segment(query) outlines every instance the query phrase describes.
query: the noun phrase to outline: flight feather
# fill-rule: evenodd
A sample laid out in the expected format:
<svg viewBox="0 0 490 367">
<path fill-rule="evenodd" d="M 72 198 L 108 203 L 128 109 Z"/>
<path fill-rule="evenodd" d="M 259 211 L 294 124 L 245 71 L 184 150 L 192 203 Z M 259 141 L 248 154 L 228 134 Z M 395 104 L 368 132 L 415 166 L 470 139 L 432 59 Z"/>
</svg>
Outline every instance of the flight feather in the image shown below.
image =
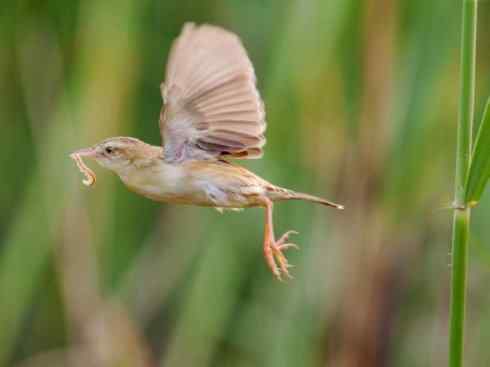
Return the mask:
<svg viewBox="0 0 490 367">
<path fill-rule="evenodd" d="M 164 156 L 167 161 L 180 161 L 188 159 L 214 159 L 226 156 L 248 159 L 261 157 L 265 141 L 264 134 L 266 127 L 264 106 L 256 87 L 256 81 L 253 67 L 242 44 L 236 35 L 219 27 L 208 25 L 197 26 L 188 22 L 183 28 L 181 35 L 174 41 L 169 56 L 165 81 L 161 87 L 164 104 L 160 117 L 160 127 L 164 144 Z"/>
</svg>

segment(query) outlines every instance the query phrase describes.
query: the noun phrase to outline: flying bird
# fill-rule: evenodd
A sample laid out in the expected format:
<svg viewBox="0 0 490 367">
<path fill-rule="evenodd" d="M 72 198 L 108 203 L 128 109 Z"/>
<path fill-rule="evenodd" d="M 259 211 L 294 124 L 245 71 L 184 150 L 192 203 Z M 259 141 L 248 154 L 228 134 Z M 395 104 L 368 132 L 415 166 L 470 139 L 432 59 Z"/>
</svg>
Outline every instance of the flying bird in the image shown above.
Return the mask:
<svg viewBox="0 0 490 367">
<path fill-rule="evenodd" d="M 235 34 L 216 26 L 186 23 L 180 35 L 174 42 L 169 55 L 165 78 L 165 82 L 160 85 L 163 102 L 159 122 L 163 146 L 154 146 L 132 137 L 115 137 L 107 139 L 91 147 L 78 150 L 70 155 L 87 178 L 82 182 L 89 186 L 95 183 L 95 174 L 84 164 L 82 157 L 94 159 L 99 165 L 116 173 L 129 190 L 155 201 L 209 207 L 213 207 L 219 210 L 261 207 L 265 209 L 265 230 L 263 248 L 265 260 L 272 273 L 280 280 L 283 276 L 290 277 L 289 264 L 283 252 L 287 249 L 298 247 L 287 240 L 296 231 L 288 231 L 276 240 L 273 225 L 273 202 L 288 200 L 305 200 L 339 209 L 343 206 L 315 196 L 286 189 L 272 184 L 248 170 L 229 161 L 229 159 L 256 159 L 262 157 L 265 140 L 264 133 L 266 129 L 264 105 L 257 89 L 254 69 L 240 40 Z"/>
</svg>

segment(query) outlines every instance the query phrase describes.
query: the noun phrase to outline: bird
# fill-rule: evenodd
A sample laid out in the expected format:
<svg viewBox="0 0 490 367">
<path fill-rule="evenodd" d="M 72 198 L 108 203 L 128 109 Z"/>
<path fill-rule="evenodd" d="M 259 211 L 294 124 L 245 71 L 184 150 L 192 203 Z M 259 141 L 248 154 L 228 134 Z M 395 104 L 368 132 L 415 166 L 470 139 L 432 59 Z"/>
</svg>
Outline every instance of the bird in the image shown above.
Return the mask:
<svg viewBox="0 0 490 367">
<path fill-rule="evenodd" d="M 257 207 L 265 209 L 265 219 L 263 253 L 267 265 L 274 276 L 280 280 L 292 277 L 289 271 L 290 265 L 284 253 L 287 249 L 299 247 L 288 240 L 297 231 L 288 231 L 276 239 L 273 226 L 273 206 L 276 201 L 302 200 L 340 209 L 344 206 L 319 197 L 287 189 L 274 185 L 245 168 L 234 163 L 231 159 L 257 159 L 262 157 L 265 140 L 266 125 L 264 104 L 257 89 L 254 68 L 240 39 L 236 34 L 217 26 L 206 24 L 185 23 L 180 34 L 173 42 L 169 53 L 164 81 L 160 86 L 163 102 L 159 118 L 162 146 L 154 146 L 132 137 L 112 137 L 90 147 L 77 150 L 70 155 L 86 178 L 82 182 L 88 186 L 95 184 L 96 177 L 93 171 L 84 164 L 83 158 L 93 159 L 101 166 L 117 174 L 128 189 L 153 201 L 215 208 L 220 211 Z"/>
</svg>

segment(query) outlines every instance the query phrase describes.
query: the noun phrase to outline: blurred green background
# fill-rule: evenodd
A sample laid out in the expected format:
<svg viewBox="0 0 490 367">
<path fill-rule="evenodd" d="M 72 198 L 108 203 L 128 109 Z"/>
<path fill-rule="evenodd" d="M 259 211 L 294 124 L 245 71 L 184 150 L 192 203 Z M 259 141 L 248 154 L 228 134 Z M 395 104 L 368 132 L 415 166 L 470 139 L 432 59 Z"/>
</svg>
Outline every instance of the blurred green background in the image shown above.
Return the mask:
<svg viewBox="0 0 490 367">
<path fill-rule="evenodd" d="M 446 210 L 452 199 L 459 71 L 460 1 L 432 0 L 275 0 L 168 1 L 136 0 L 107 1 L 2 1 L 0 23 L 0 366 L 306 366 L 442 366 L 446 365 L 451 211 Z M 342 213 L 298 201 L 275 206 L 276 233 L 295 228 L 301 251 L 288 253 L 295 279 L 283 284 L 273 279 L 262 258 L 263 214 L 259 208 L 221 215 L 210 209 L 157 204 L 128 192 L 116 176 L 95 167 L 99 182 L 92 190 L 82 186 L 79 171 L 68 157 L 69 152 L 111 136 L 130 135 L 157 145 L 160 141 L 157 124 L 161 101 L 159 87 L 170 45 L 186 21 L 217 24 L 240 35 L 256 68 L 259 87 L 266 104 L 268 124 L 266 154 L 262 160 L 243 163 L 265 178 L 283 186 L 320 195 L 347 205 Z M 490 197 L 488 193 L 474 213 L 470 261 L 466 356 L 468 367 L 490 364 L 490 225 Z M 490 91 L 490 1 L 480 2 L 477 80 L 477 122 Z"/>
</svg>

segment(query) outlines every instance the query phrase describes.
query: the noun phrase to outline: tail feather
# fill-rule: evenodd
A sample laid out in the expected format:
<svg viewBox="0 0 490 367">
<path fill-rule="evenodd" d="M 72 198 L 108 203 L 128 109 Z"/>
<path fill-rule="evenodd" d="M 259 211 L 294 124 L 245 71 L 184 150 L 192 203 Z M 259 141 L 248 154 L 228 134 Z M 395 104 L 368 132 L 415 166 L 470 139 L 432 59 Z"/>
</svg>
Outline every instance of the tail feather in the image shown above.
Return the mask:
<svg viewBox="0 0 490 367">
<path fill-rule="evenodd" d="M 320 197 L 304 193 L 297 192 L 279 187 L 275 187 L 269 191 L 272 200 L 278 201 L 283 200 L 300 200 L 312 202 L 321 204 L 327 206 L 333 207 L 340 210 L 344 209 L 343 205 L 332 202 Z"/>
<path fill-rule="evenodd" d="M 308 194 L 303 193 L 293 192 L 290 198 L 287 199 L 292 200 L 302 200 L 321 204 L 327 206 L 333 207 L 337 209 L 342 210 L 344 209 L 344 206 L 340 204 L 335 203 L 319 197 Z"/>
</svg>

